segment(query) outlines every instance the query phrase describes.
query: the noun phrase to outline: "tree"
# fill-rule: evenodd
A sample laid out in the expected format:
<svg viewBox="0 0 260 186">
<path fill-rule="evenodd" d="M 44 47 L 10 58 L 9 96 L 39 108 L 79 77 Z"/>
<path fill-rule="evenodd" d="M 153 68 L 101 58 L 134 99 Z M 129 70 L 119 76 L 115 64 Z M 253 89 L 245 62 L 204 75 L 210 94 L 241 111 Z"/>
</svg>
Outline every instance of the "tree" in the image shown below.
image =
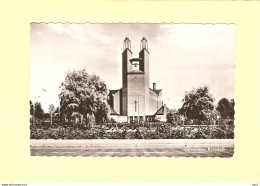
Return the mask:
<svg viewBox="0 0 260 186">
<path fill-rule="evenodd" d="M 50 114 L 48 113 L 44 113 L 43 116 L 44 120 L 46 120 L 50 118 Z"/>
<path fill-rule="evenodd" d="M 33 115 L 34 110 L 34 106 L 31 100 L 30 101 L 30 115 Z"/>
<path fill-rule="evenodd" d="M 175 123 L 179 121 L 180 119 L 180 117 L 177 109 L 170 109 L 170 110 L 167 114 L 167 122 L 171 123 Z"/>
<path fill-rule="evenodd" d="M 234 107 L 235 107 L 235 103 L 234 99 L 231 99 L 230 102 L 231 106 L 230 113 L 230 118 L 233 119 L 234 119 L 235 112 Z"/>
<path fill-rule="evenodd" d="M 49 105 L 48 111 L 49 109 L 50 118 L 51 126 L 52 124 L 52 117 L 55 110 L 54 105 L 53 104 Z"/>
<path fill-rule="evenodd" d="M 187 118 L 190 119 L 194 119 L 200 121 L 210 121 L 213 116 L 214 118 L 216 114 L 214 111 L 214 106 L 213 102 L 214 100 L 213 96 L 209 93 L 209 88 L 206 86 L 191 90 L 193 91 L 187 92 L 186 91 L 182 101 L 183 103 L 182 107 L 179 109 L 179 113 L 183 115 Z"/>
<path fill-rule="evenodd" d="M 223 98 L 221 99 L 220 99 L 217 105 L 217 108 L 216 109 L 219 113 L 221 117 L 221 118 L 226 119 L 230 117 L 231 105 L 228 99 L 227 98 Z"/>
<path fill-rule="evenodd" d="M 84 70 L 75 70 L 71 72 L 67 73 L 64 81 L 61 85 L 61 93 L 59 94 L 60 100 L 60 111 L 66 119 L 71 120 L 72 114 L 75 112 L 82 116 L 83 120 L 84 118 L 88 124 L 92 121 L 92 125 L 95 119 L 99 121 L 100 120 L 106 120 L 108 114 L 107 93 L 107 88 L 105 83 L 101 80 L 99 76 L 95 75 L 90 75 Z M 75 114 L 72 116 L 76 116 Z"/>
<path fill-rule="evenodd" d="M 36 102 L 34 106 L 35 110 L 35 117 L 41 119 L 42 119 L 44 115 L 44 111 L 43 111 L 41 103 L 37 102 Z"/>
<path fill-rule="evenodd" d="M 102 124 L 107 122 L 109 118 L 108 117 L 109 108 L 108 104 L 103 102 L 104 103 L 99 103 L 97 106 L 97 112 L 95 113 L 95 117 L 96 123 L 101 125 L 102 127 Z"/>
<path fill-rule="evenodd" d="M 233 119 L 234 117 L 234 101 L 232 98 L 230 101 L 226 98 L 223 98 L 218 102 L 216 110 L 220 113 L 220 115 L 223 119 L 227 119 L 228 118 Z"/>
</svg>

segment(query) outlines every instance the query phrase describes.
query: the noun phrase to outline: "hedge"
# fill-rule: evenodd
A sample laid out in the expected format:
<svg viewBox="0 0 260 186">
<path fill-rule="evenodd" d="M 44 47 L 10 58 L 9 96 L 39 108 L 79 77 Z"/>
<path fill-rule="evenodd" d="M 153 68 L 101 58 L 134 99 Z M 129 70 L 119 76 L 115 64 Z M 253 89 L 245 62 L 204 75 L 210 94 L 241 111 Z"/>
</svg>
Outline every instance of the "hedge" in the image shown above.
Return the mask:
<svg viewBox="0 0 260 186">
<path fill-rule="evenodd" d="M 71 125 L 67 124 L 63 126 L 64 125 L 31 125 L 30 130 L 31 128 L 31 139 L 234 139 L 234 125 L 221 124 L 219 125 L 211 125 L 183 126 L 175 125 L 168 123 L 156 123 L 136 124 L 122 123 L 120 124 L 109 124 L 105 126 L 98 126 L 93 128 L 89 128 L 84 125 Z"/>
</svg>

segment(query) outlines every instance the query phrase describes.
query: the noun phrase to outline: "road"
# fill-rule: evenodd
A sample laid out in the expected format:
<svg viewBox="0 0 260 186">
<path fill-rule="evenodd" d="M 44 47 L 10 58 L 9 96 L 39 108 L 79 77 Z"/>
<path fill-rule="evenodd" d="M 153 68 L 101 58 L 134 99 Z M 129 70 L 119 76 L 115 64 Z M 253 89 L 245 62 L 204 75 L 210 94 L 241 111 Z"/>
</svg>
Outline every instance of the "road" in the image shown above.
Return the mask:
<svg viewBox="0 0 260 186">
<path fill-rule="evenodd" d="M 31 155 L 34 156 L 102 156 L 123 157 L 127 156 L 134 157 L 203 157 L 232 157 L 234 152 L 234 146 L 233 139 L 165 139 L 159 140 L 31 140 Z"/>
</svg>

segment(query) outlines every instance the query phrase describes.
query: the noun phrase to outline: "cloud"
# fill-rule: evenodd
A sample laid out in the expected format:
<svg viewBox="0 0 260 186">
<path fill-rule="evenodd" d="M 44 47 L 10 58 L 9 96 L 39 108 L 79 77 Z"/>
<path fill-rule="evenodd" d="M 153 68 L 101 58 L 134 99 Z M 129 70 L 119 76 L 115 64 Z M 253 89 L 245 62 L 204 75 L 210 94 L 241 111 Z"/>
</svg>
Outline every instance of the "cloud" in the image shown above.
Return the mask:
<svg viewBox="0 0 260 186">
<path fill-rule="evenodd" d="M 75 31 L 82 31 L 83 30 L 82 27 L 78 26 L 80 25 L 74 24 L 69 25 L 70 28 Z"/>
<path fill-rule="evenodd" d="M 163 43 L 167 44 L 168 42 L 168 40 L 167 39 L 160 36 L 157 36 L 156 39 L 157 40 Z"/>
<path fill-rule="evenodd" d="M 58 23 L 50 23 L 50 25 L 56 33 L 61 34 L 66 33 L 70 33 L 69 29 L 66 28 L 64 24 Z"/>
<path fill-rule="evenodd" d="M 83 41 L 86 39 L 79 33 L 75 33 L 70 37 L 77 40 Z"/>
<path fill-rule="evenodd" d="M 196 48 L 199 46 L 215 46 L 220 44 L 224 41 L 228 44 L 230 40 L 235 39 L 231 36 L 234 36 L 235 26 L 226 24 L 227 25 L 219 24 L 207 24 L 203 25 L 199 24 L 175 24 L 169 25 L 165 24 L 167 25 L 160 25 L 160 28 L 162 33 L 156 37 L 157 40 L 166 44 L 173 44 L 173 40 L 175 44 L 191 47 L 189 48 Z"/>
<path fill-rule="evenodd" d="M 85 28 L 86 26 L 82 24 L 63 24 L 59 23 L 53 24 L 54 23 L 50 24 L 50 25 L 55 32 L 59 34 L 66 34 L 71 38 L 75 40 L 84 41 L 87 39 L 89 40 L 90 38 L 94 39 L 99 42 L 104 44 L 108 44 L 112 42 L 111 41 L 110 38 L 106 35 L 100 32 L 96 32 L 98 31 L 96 29 L 92 29 L 91 26 L 86 28 Z"/>
<path fill-rule="evenodd" d="M 96 40 L 97 39 L 102 43 L 107 44 L 111 42 L 109 38 L 106 36 L 101 34 L 99 35 L 95 35 Z"/>
<path fill-rule="evenodd" d="M 69 25 L 70 31 L 71 34 L 72 32 L 71 38 L 74 39 L 82 41 L 86 40 L 85 39 L 85 37 L 83 35 L 84 31 L 81 26 L 80 26 L 76 24 L 71 24 L 73 25 Z"/>
<path fill-rule="evenodd" d="M 50 25 L 53 30 L 58 34 L 60 35 L 65 34 L 69 35 L 70 38 L 81 41 L 84 41 L 85 39 L 82 33 L 83 30 L 82 29 L 80 26 L 73 24 L 72 25 L 57 23 L 51 23 Z"/>
</svg>

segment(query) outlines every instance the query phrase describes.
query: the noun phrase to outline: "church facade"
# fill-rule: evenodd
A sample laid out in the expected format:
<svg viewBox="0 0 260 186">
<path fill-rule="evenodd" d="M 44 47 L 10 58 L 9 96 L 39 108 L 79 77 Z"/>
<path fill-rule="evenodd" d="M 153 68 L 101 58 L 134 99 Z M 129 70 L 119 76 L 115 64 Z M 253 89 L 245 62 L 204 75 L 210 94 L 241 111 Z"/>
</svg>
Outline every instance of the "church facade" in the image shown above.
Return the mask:
<svg viewBox="0 0 260 186">
<path fill-rule="evenodd" d="M 156 88 L 156 83 L 153 83 L 153 88 L 148 87 L 150 83 L 149 78 L 149 60 L 148 43 L 147 39 L 143 37 L 140 44 L 140 48 L 139 57 L 134 58 L 131 49 L 131 43 L 130 39 L 126 37 L 123 43 L 122 64 L 122 88 L 117 90 L 109 90 L 108 102 L 110 106 L 110 116 L 117 121 L 126 121 L 130 122 L 134 120 L 137 122 L 142 121 L 153 121 L 157 120 L 162 121 L 166 121 L 166 115 L 169 109 L 163 104 L 162 97 L 162 90 Z"/>
</svg>

